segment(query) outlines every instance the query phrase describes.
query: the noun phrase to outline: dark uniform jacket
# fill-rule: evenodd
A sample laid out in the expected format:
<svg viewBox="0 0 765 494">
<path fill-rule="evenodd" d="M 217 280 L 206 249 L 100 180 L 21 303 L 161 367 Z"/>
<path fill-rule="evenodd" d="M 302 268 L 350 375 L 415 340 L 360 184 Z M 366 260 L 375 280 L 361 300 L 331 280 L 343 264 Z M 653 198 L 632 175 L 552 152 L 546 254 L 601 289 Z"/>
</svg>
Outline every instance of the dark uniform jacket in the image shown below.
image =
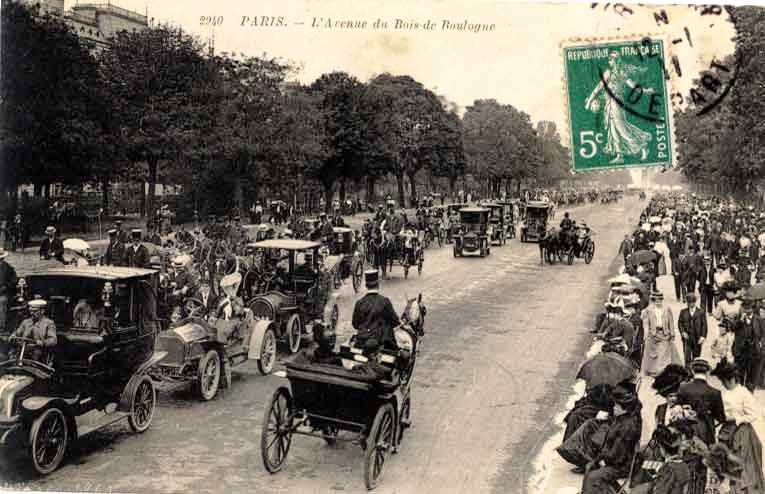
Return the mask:
<svg viewBox="0 0 765 494">
<path fill-rule="evenodd" d="M 690 405 L 700 419 L 697 428 L 697 432 L 700 438 L 708 445 L 715 443 L 715 422 L 723 424 L 726 420 L 724 407 L 720 391 L 712 387 L 704 379 L 693 379 L 692 381 L 682 384 L 679 389 L 678 396 L 679 403 Z"/>
<path fill-rule="evenodd" d="M 15 293 L 17 281 L 17 275 L 15 270 L 11 265 L 4 261 L 0 261 L 0 296 L 12 297 Z"/>
<path fill-rule="evenodd" d="M 125 246 L 123 242 L 118 239 L 114 242 L 109 244 L 106 251 L 105 255 L 104 260 L 107 265 L 119 266 L 123 266 L 125 263 Z"/>
<path fill-rule="evenodd" d="M 638 405 L 637 409 L 623 415 L 616 417 L 608 429 L 606 440 L 598 456 L 597 460 L 603 460 L 607 467 L 611 467 L 622 473 L 629 473 L 631 464 L 637 446 L 640 440 L 642 429 L 641 407 Z"/>
<path fill-rule="evenodd" d="M 53 257 L 61 261 L 63 260 L 63 243 L 59 237 L 55 236 L 51 242 L 50 237 L 46 237 L 42 242 L 40 246 L 39 254 L 41 258 L 49 259 Z"/>
<path fill-rule="evenodd" d="M 383 346 L 389 348 L 398 348 L 392 330 L 401 323 L 391 302 L 388 298 L 376 293 L 369 293 L 356 302 L 352 318 L 352 325 L 358 332 L 358 339 L 361 346 L 368 338 L 375 338 Z"/>
<path fill-rule="evenodd" d="M 125 265 L 129 267 L 146 268 L 150 262 L 150 257 L 148 249 L 144 245 L 140 244 L 136 250 L 133 246 L 126 247 L 125 258 Z"/>
<path fill-rule="evenodd" d="M 695 309 L 693 316 L 691 316 L 690 311 L 687 307 L 680 311 L 678 322 L 678 327 L 681 332 L 687 333 L 688 337 L 687 343 L 694 351 L 696 355 L 700 354 L 701 346 L 698 339 L 707 337 L 707 319 L 705 311 L 699 307 Z"/>
</svg>

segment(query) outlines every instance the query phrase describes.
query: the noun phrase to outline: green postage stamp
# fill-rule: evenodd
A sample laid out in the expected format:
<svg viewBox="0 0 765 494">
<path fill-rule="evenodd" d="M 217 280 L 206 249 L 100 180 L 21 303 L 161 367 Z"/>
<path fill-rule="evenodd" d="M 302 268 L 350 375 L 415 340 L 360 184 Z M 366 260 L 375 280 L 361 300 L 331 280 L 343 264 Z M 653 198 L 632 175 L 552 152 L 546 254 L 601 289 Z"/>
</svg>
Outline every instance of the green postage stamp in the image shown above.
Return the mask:
<svg viewBox="0 0 765 494">
<path fill-rule="evenodd" d="M 663 39 L 645 38 L 628 41 L 582 42 L 563 46 L 566 94 L 568 109 L 572 168 L 573 172 L 632 167 L 671 167 L 673 154 L 671 120 L 671 106 L 668 100 L 669 91 L 667 87 L 665 45 Z"/>
</svg>

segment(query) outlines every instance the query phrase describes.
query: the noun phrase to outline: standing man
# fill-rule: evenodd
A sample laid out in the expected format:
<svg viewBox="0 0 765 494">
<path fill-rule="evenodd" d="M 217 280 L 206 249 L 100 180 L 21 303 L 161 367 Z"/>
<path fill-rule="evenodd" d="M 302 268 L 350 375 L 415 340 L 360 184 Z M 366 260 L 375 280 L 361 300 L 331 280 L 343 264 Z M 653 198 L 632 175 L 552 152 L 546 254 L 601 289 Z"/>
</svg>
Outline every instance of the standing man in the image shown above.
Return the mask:
<svg viewBox="0 0 765 494">
<path fill-rule="evenodd" d="M 117 229 L 108 230 L 109 242 L 104 258 L 105 265 L 123 266 L 125 262 L 125 244 L 120 240 Z"/>
<path fill-rule="evenodd" d="M 122 224 L 123 224 L 122 220 L 116 220 L 114 223 L 114 228 L 116 232 L 117 237 L 123 245 L 128 244 L 128 236 L 127 232 L 122 229 Z"/>
<path fill-rule="evenodd" d="M 708 315 L 713 312 L 714 306 L 714 291 L 715 277 L 714 279 L 715 270 L 712 266 L 712 259 L 710 255 L 705 255 L 702 269 L 699 272 L 699 288 L 701 295 L 701 305 Z"/>
<path fill-rule="evenodd" d="M 8 302 L 13 296 L 15 292 L 17 280 L 17 275 L 14 268 L 5 261 L 9 253 L 0 246 L 0 334 L 6 334 L 7 314 Z"/>
<path fill-rule="evenodd" d="M 683 340 L 684 358 L 686 367 L 690 367 L 690 363 L 695 359 L 699 357 L 701 353 L 702 346 L 707 336 L 707 317 L 703 310 L 696 307 L 697 296 L 693 293 L 686 293 L 686 300 L 687 306 L 680 311 L 678 322 L 678 326 Z"/>
<path fill-rule="evenodd" d="M 699 438 L 708 445 L 715 444 L 715 425 L 727 422 L 721 392 L 708 384 L 708 375 L 711 369 L 709 362 L 703 359 L 698 358 L 691 361 L 691 370 L 694 378 L 689 382 L 681 384 L 678 393 L 678 402 L 683 405 L 689 405 L 697 414 L 698 422 L 695 428 Z"/>
<path fill-rule="evenodd" d="M 742 311 L 741 318 L 734 324 L 734 339 L 732 349 L 735 364 L 743 384 L 753 393 L 754 387 L 752 372 L 752 368 L 754 349 L 754 331 L 753 304 L 751 300 L 745 300 L 742 305 Z"/>
<path fill-rule="evenodd" d="M 129 267 L 145 268 L 149 266 L 150 258 L 148 250 L 141 242 L 142 231 L 139 229 L 135 229 L 131 231 L 131 244 L 127 247 L 125 257 L 125 265 Z"/>
<path fill-rule="evenodd" d="M 628 234 L 624 234 L 624 240 L 621 242 L 618 253 L 623 255 L 624 263 L 626 266 L 628 259 L 631 255 L 633 251 L 633 243 Z M 568 212 L 564 214 L 564 219 L 561 223 L 561 229 L 563 224 L 568 218 Z"/>
<path fill-rule="evenodd" d="M 752 362 L 750 372 L 752 376 L 752 382 L 755 389 L 765 387 L 765 306 L 761 301 L 757 312 L 759 313 L 754 317 L 753 328 L 753 341 Z"/>
<path fill-rule="evenodd" d="M 379 293 L 379 275 L 377 270 L 367 270 L 365 274 L 365 282 L 367 289 L 367 294 L 355 303 L 352 319 L 352 326 L 357 332 L 357 340 L 356 345 L 363 348 L 367 340 L 374 339 L 386 348 L 396 349 L 397 347 L 393 329 L 401 323 L 390 300 Z"/>
<path fill-rule="evenodd" d="M 48 226 L 45 231 L 46 237 L 41 243 L 39 252 L 40 258 L 48 260 L 54 258 L 62 262 L 63 262 L 63 252 L 64 250 L 62 241 L 60 239 L 56 234 L 56 229 L 52 226 Z"/>
</svg>

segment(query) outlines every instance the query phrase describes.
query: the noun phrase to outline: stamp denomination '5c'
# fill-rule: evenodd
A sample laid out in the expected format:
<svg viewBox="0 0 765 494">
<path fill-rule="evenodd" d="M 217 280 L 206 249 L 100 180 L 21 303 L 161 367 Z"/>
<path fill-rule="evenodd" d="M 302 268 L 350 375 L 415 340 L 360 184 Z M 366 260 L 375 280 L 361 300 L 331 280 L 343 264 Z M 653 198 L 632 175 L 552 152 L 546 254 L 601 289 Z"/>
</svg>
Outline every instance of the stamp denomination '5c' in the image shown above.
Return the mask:
<svg viewBox="0 0 765 494">
<path fill-rule="evenodd" d="M 633 40 L 582 43 L 564 47 L 563 52 L 570 135 L 571 162 L 574 171 L 580 171 L 641 166 L 671 167 L 673 153 L 670 109 L 665 68 L 664 42 L 660 39 L 642 38 Z"/>
</svg>

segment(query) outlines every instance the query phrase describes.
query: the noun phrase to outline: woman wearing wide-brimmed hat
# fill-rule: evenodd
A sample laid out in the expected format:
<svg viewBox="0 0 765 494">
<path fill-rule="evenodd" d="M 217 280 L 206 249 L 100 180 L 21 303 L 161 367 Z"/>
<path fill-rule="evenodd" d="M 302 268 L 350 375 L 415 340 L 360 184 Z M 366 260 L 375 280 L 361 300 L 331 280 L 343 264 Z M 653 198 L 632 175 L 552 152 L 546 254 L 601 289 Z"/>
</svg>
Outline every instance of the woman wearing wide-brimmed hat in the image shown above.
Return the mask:
<svg viewBox="0 0 765 494">
<path fill-rule="evenodd" d="M 760 408 L 751 392 L 740 384 L 739 370 L 731 362 L 723 361 L 713 370 L 712 375 L 718 377 L 725 387 L 722 395 L 727 422 L 718 433 L 718 441 L 727 445 L 735 455 L 741 458 L 743 466 L 741 479 L 731 483 L 733 494 L 765 494 L 765 479 L 763 475 L 762 450 L 762 445 L 752 424 L 761 425 L 762 419 Z"/>
</svg>

